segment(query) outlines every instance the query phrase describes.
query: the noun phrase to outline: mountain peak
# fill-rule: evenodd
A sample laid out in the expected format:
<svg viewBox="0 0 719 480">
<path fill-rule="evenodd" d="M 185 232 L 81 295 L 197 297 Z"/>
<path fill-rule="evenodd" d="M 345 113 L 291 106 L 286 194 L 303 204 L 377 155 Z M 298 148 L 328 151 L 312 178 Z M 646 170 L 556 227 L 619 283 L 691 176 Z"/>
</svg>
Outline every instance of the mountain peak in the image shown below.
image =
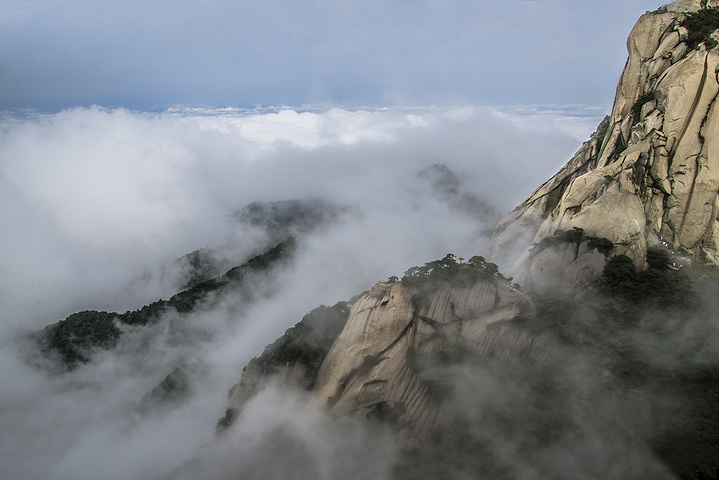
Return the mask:
<svg viewBox="0 0 719 480">
<path fill-rule="evenodd" d="M 611 115 L 563 168 L 498 224 L 490 250 L 493 260 L 508 267 L 505 271 L 526 289 L 546 293 L 558 289 L 583 289 L 601 274 L 601 261 L 592 267 L 583 265 L 579 249 L 544 241 L 560 230 L 582 229 L 589 237 L 608 239 L 616 246 L 609 256 L 628 255 L 641 269 L 648 247 L 667 246 L 680 264 L 693 257 L 719 266 L 719 137 L 719 114 L 716 100 L 719 93 L 719 11 L 712 7 L 719 3 L 681 0 L 642 16 L 632 30 L 627 43 L 629 56 L 619 82 Z M 566 272 L 582 272 L 576 276 Z"/>
</svg>

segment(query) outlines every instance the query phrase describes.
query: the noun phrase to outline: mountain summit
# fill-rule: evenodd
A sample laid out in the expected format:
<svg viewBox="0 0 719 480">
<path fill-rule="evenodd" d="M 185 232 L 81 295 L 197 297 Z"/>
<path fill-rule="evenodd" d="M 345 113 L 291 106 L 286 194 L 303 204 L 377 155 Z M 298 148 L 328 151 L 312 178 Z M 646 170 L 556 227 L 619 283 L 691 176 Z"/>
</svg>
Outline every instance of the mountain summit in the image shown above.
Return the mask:
<svg viewBox="0 0 719 480">
<path fill-rule="evenodd" d="M 687 331 L 708 332 L 701 301 L 690 305 L 691 288 L 681 266 L 695 259 L 719 267 L 719 20 L 719 1 L 681 0 L 642 15 L 628 38 L 629 57 L 620 79 L 612 112 L 571 160 L 495 227 L 490 259 L 508 267 L 504 276 L 497 265 L 478 255 L 466 261 L 453 255 L 409 269 L 401 280 L 394 276 L 348 302 L 314 310 L 249 364 L 231 392 L 227 412 L 218 425 L 218 443 L 239 423 L 251 421 L 246 409 L 277 381 L 305 391 L 310 405 L 336 416 L 390 428 L 401 451 L 391 478 L 672 478 L 716 478 L 716 440 L 719 436 L 715 363 L 687 363 Z M 691 347 L 692 352 L 713 335 L 702 333 Z M 252 476 L 254 468 L 245 466 L 234 474 Z M 578 294 L 593 295 L 586 303 L 577 302 Z M 179 474 L 192 478 L 192 468 Z"/>
<path fill-rule="evenodd" d="M 566 165 L 495 226 L 487 257 L 451 255 L 407 269 L 402 279 L 393 276 L 348 300 L 313 309 L 248 363 L 247 349 L 274 338 L 298 310 L 335 293 L 328 284 L 351 278 L 354 285 L 369 285 L 355 263 L 323 251 L 330 244 L 312 232 L 334 231 L 340 223 L 354 226 L 328 238 L 375 241 L 356 234 L 373 222 L 358 222 L 364 212 L 316 199 L 251 204 L 235 215 L 252 243 L 194 251 L 166 269 L 184 291 L 125 314 L 84 310 L 33 334 L 20 346 L 32 365 L 45 369 L 50 391 L 62 405 L 111 385 L 105 410 L 77 409 L 102 424 L 127 417 L 120 435 L 134 451 L 155 443 L 175 455 L 153 475 L 152 468 L 131 478 L 214 479 L 468 479 L 710 479 L 719 475 L 719 322 L 715 309 L 719 280 L 719 232 L 719 0 L 681 0 L 642 15 L 628 38 L 629 57 L 617 87 L 614 109 Z M 463 181 L 446 166 L 436 162 L 409 183 L 408 213 L 427 197 L 433 200 L 430 212 L 461 212 L 461 228 L 497 221 L 494 210 L 463 187 Z M 397 215 L 376 227 L 403 252 L 431 228 L 454 237 L 460 228 L 443 228 L 435 216 L 422 214 L 401 243 L 392 233 Z M 124 457 L 108 458 L 81 443 L 82 457 L 51 451 L 50 468 L 91 457 L 120 468 Z M 31 438 L 56 423 L 15 401 Z M 325 261 L 339 264 L 324 284 L 312 278 Z M 151 432 L 160 425 L 179 442 L 163 443 Z M 107 435 L 102 425 L 88 437 L 88 444 Z M 142 378 L 132 390 L 115 378 Z M 93 475 L 96 461 L 81 466 Z M 104 412 L 119 411 L 107 422 Z"/>
<path fill-rule="evenodd" d="M 719 266 L 719 101 L 719 51 L 716 47 L 719 36 L 719 1 L 681 0 L 643 15 L 630 33 L 627 44 L 629 56 L 618 84 L 612 113 L 566 165 L 497 225 L 490 250 L 493 260 L 507 267 L 505 271 L 527 290 L 543 293 L 582 289 L 599 276 L 604 265 L 603 258 L 591 255 L 592 249 L 545 241 L 557 232 L 580 229 L 589 236 L 608 239 L 616 246 L 615 254 L 628 255 L 640 269 L 649 247 L 667 245 L 677 256 L 676 264 L 693 257 Z"/>
</svg>

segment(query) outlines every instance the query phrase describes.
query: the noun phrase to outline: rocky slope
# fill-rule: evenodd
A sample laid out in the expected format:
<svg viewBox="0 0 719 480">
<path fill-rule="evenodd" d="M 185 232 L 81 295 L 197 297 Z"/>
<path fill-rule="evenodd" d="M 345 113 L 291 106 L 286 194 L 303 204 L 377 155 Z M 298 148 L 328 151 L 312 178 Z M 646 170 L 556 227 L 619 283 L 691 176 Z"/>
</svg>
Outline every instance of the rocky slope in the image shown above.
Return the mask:
<svg viewBox="0 0 719 480">
<path fill-rule="evenodd" d="M 322 335 L 321 324 L 307 318 L 300 324 L 307 333 L 302 340 L 303 345 L 326 344 L 319 369 L 313 369 L 307 359 L 290 355 L 282 365 L 269 361 L 276 353 L 288 351 L 288 343 L 280 341 L 248 365 L 239 384 L 233 387 L 226 417 L 220 422 L 223 428 L 234 419 L 268 373 L 284 372 L 285 380 L 303 388 L 311 388 L 319 405 L 333 412 L 364 418 L 378 418 L 395 426 L 406 447 L 422 443 L 442 420 L 437 397 L 428 378 L 423 375 L 424 367 L 437 361 L 450 361 L 456 356 L 473 355 L 497 359 L 514 358 L 529 362 L 539 362 L 546 353 L 546 345 L 541 338 L 517 330 L 502 323 L 534 308 L 532 300 L 502 277 L 492 265 L 477 257 L 467 264 L 458 263 L 449 255 L 441 261 L 427 263 L 427 269 L 414 276 L 410 274 L 401 281 L 381 282 L 354 301 L 344 324 L 334 335 L 317 342 Z M 295 326 L 286 336 L 294 336 Z"/>
<path fill-rule="evenodd" d="M 614 255 L 627 254 L 642 268 L 648 247 L 664 244 L 678 254 L 678 264 L 693 256 L 719 266 L 719 101 L 719 51 L 716 47 L 719 36 L 716 11 L 712 11 L 719 1 L 681 0 L 641 16 L 628 38 L 629 57 L 619 82 L 611 115 L 563 168 L 499 223 L 493 235 L 490 257 L 527 290 L 541 293 L 579 291 L 597 278 L 603 267 L 602 258 L 588 256 L 589 251 L 557 242 L 541 242 L 559 230 L 582 229 L 587 235 L 609 239 L 616 245 Z M 711 33 L 702 37 L 698 28 L 708 26 Z"/>
<path fill-rule="evenodd" d="M 542 345 L 529 336 L 519 339 L 497 332 L 487 334 L 488 327 L 497 322 L 515 317 L 524 309 L 531 309 L 532 303 L 526 295 L 496 280 L 485 280 L 468 287 L 446 287 L 433 290 L 422 306 L 413 301 L 416 290 L 400 283 L 379 283 L 353 306 L 346 326 L 332 347 L 320 368 L 315 388 L 318 401 L 333 411 L 368 417 L 376 416 L 387 417 L 395 424 L 404 441 L 410 445 L 426 439 L 438 420 L 438 405 L 427 382 L 423 379 L 420 358 L 435 356 L 462 349 L 483 354 L 541 356 Z"/>
<path fill-rule="evenodd" d="M 569 300 L 535 301 L 482 257 L 457 262 L 453 255 L 408 270 L 404 278 L 381 282 L 356 299 L 311 314 L 248 364 L 239 383 L 232 388 L 227 412 L 217 427 L 221 434 L 241 415 L 244 407 L 273 375 L 307 391 L 320 409 L 346 417 L 378 420 L 396 432 L 405 455 L 395 471 L 397 478 L 434 478 L 447 475 L 447 467 L 464 473 L 453 478 L 529 478 L 582 478 L 674 478 L 667 466 L 675 472 L 697 472 L 714 461 L 714 426 L 719 423 L 713 397 L 701 389 L 716 384 L 714 367 L 692 365 L 685 373 L 672 362 L 654 364 L 647 352 L 658 344 L 666 345 L 661 351 L 682 352 L 683 340 L 668 348 L 678 312 L 688 315 L 689 295 L 683 272 L 672 269 L 694 257 L 719 266 L 719 65 L 718 32 L 697 34 L 697 21 L 711 26 L 719 1 L 681 0 L 642 16 L 628 38 L 629 58 L 618 86 L 612 113 L 566 165 L 497 225 L 490 253 L 525 290 L 565 297 L 585 291 L 603 274 L 609 301 L 583 305 Z M 688 395 L 681 409 L 659 407 L 663 391 L 673 391 L 674 401 L 692 388 L 701 393 Z M 643 320 L 644 308 L 657 308 L 670 316 Z M 680 443 L 697 443 L 670 458 Z M 679 443 L 677 425 L 687 425 L 687 433 Z M 568 466 L 577 464 L 589 469 L 573 475 Z M 595 465 L 584 465 L 587 458 L 603 458 Z M 687 451 L 703 451 L 690 460 Z M 464 402 L 463 408 L 448 407 L 451 403 Z M 711 478 L 693 473 L 685 478 Z"/>
</svg>

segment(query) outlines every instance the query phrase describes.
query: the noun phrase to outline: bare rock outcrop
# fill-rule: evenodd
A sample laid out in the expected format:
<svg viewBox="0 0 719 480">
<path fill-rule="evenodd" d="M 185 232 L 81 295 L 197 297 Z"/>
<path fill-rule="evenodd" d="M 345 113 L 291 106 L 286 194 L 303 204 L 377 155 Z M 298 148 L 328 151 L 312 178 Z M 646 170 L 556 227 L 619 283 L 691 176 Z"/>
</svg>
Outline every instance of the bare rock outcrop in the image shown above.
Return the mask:
<svg viewBox="0 0 719 480">
<path fill-rule="evenodd" d="M 423 441 L 441 419 L 440 404 L 422 375 L 419 359 L 427 356 L 448 354 L 459 349 L 497 358 L 512 356 L 539 362 L 545 350 L 544 342 L 531 335 L 519 335 L 511 328 L 490 328 L 499 321 L 512 319 L 520 313 L 534 308 L 531 299 L 519 290 L 495 279 L 485 279 L 465 287 L 434 288 L 426 297 L 415 288 L 399 283 L 379 283 L 352 307 L 347 324 L 322 364 L 315 386 L 317 400 L 331 411 L 363 417 L 380 417 L 383 421 L 392 423 L 405 443 L 411 445 Z"/>
<path fill-rule="evenodd" d="M 592 287 L 611 255 L 627 255 L 642 268 L 648 248 L 661 244 L 719 266 L 719 91 L 719 48 L 711 38 L 694 45 L 684 19 L 689 15 L 719 5 L 719 0 L 680 0 L 641 17 L 628 39 L 629 57 L 618 85 L 612 113 L 566 165 L 496 226 L 490 254 L 526 291 L 569 296 Z M 534 301 L 482 257 L 474 257 L 467 263 L 458 263 L 450 256 L 409 270 L 403 281 L 382 282 L 352 301 L 314 310 L 246 367 L 240 383 L 231 390 L 227 413 L 218 430 L 228 427 L 270 375 L 280 375 L 286 382 L 308 391 L 313 401 L 331 413 L 364 419 L 373 417 L 393 426 L 407 450 L 427 443 L 434 433 L 453 423 L 432 380 L 447 373 L 456 358 L 525 366 L 550 364 L 554 349 L 547 334 L 517 327 L 517 318 L 536 309 Z"/>
<path fill-rule="evenodd" d="M 689 13 L 699 14 L 719 5 L 719 1 L 682 0 L 643 15 L 633 29 L 627 42 L 629 57 L 619 82 L 611 115 L 563 168 L 499 223 L 494 233 L 489 256 L 527 290 L 547 293 L 581 288 L 584 281 L 571 274 L 577 270 L 595 278 L 600 274 L 599 262 L 592 263 L 595 268 L 580 268 L 578 252 L 567 251 L 567 246 L 556 243 L 548 247 L 542 240 L 554 236 L 557 230 L 582 229 L 587 236 L 607 239 L 615 244 L 614 255 L 630 255 L 638 268 L 643 266 L 647 248 L 662 244 L 687 255 L 719 266 L 719 101 L 719 51 L 715 41 L 707 40 L 695 46 L 686 43 L 690 33 L 683 23 Z M 711 38 L 719 38 L 719 30 Z"/>
<path fill-rule="evenodd" d="M 218 423 L 218 433 L 226 431 L 240 415 L 245 405 L 270 377 L 280 376 L 282 383 L 310 391 L 320 407 L 334 413 L 362 419 L 374 419 L 393 426 L 406 447 L 420 445 L 442 421 L 441 400 L 424 374 L 424 367 L 461 353 L 502 361 L 513 360 L 540 365 L 550 348 L 546 338 L 525 332 L 505 323 L 521 314 L 529 314 L 535 309 L 532 299 L 495 273 L 484 273 L 476 281 L 460 284 L 433 283 L 430 288 L 399 282 L 381 282 L 353 302 L 342 329 L 330 337 L 316 332 L 318 313 L 312 313 L 246 366 L 240 382 L 231 389 L 226 414 Z M 321 358 L 310 355 L 294 355 L 295 351 L 306 352 L 315 348 L 319 337 L 323 346 L 317 351 Z M 319 368 L 312 366 L 319 359 Z"/>
</svg>

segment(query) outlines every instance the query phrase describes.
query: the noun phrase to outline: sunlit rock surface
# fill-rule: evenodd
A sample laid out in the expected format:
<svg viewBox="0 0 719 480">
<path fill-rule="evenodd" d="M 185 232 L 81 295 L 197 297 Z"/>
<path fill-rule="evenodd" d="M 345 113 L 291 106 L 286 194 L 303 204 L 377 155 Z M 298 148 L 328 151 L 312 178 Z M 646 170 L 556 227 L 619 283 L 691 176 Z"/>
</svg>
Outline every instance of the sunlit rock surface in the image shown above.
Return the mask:
<svg viewBox="0 0 719 480">
<path fill-rule="evenodd" d="M 601 273 L 600 261 L 587 263 L 572 247 L 558 243 L 548 246 L 541 241 L 558 231 L 581 228 L 587 236 L 607 238 L 616 245 L 611 255 L 627 254 L 642 268 L 647 248 L 661 244 L 719 266 L 719 106 L 716 100 L 719 93 L 719 48 L 706 49 L 705 42 L 693 49 L 686 45 L 688 30 L 680 25 L 687 12 L 694 12 L 705 6 L 716 7 L 719 1 L 678 1 L 642 16 L 633 29 L 627 41 L 629 57 L 619 82 L 611 115 L 563 168 L 497 225 L 490 250 L 491 259 L 526 290 L 547 294 L 581 290 L 588 281 Z"/>
<path fill-rule="evenodd" d="M 286 382 L 307 391 L 318 407 L 343 417 L 378 420 L 393 427 L 405 449 L 427 444 L 433 433 L 449 424 L 435 380 L 448 372 L 447 364 L 468 353 L 475 359 L 534 365 L 548 364 L 553 351 L 549 337 L 518 328 L 512 320 L 535 310 L 533 299 L 512 284 L 546 295 L 566 296 L 591 288 L 611 256 L 626 254 L 641 268 L 649 247 L 661 244 L 719 265 L 719 152 L 717 98 L 719 94 L 719 50 L 687 46 L 688 31 L 680 25 L 686 12 L 719 4 L 719 0 L 705 1 L 679 1 L 642 16 L 628 39 L 629 58 L 619 82 L 612 114 L 562 169 L 498 224 L 493 236 L 492 257 L 513 280 L 490 274 L 467 284 L 447 282 L 427 288 L 404 282 L 381 282 L 352 302 L 341 329 L 323 338 L 319 368 L 310 368 L 296 355 L 272 373 Z M 231 392 L 228 413 L 219 423 L 225 429 L 268 377 L 266 360 L 253 359 Z"/>
<path fill-rule="evenodd" d="M 395 426 L 403 442 L 410 446 L 425 439 L 441 419 L 438 400 L 422 375 L 421 361 L 441 355 L 449 355 L 460 350 L 497 359 L 518 358 L 533 362 L 540 361 L 546 350 L 545 341 L 498 323 L 534 309 L 532 300 L 519 290 L 498 279 L 488 277 L 466 287 L 448 286 L 434 289 L 428 294 L 399 282 L 380 282 L 354 303 L 344 328 L 325 357 L 315 379 L 307 379 L 297 374 L 298 364 L 287 364 L 286 381 L 305 388 L 311 384 L 317 403 L 332 412 L 351 415 L 361 419 L 376 418 Z M 261 380 L 257 361 L 253 360 L 246 369 L 241 383 L 233 389 L 229 406 L 231 416 L 239 409 Z"/>
</svg>

